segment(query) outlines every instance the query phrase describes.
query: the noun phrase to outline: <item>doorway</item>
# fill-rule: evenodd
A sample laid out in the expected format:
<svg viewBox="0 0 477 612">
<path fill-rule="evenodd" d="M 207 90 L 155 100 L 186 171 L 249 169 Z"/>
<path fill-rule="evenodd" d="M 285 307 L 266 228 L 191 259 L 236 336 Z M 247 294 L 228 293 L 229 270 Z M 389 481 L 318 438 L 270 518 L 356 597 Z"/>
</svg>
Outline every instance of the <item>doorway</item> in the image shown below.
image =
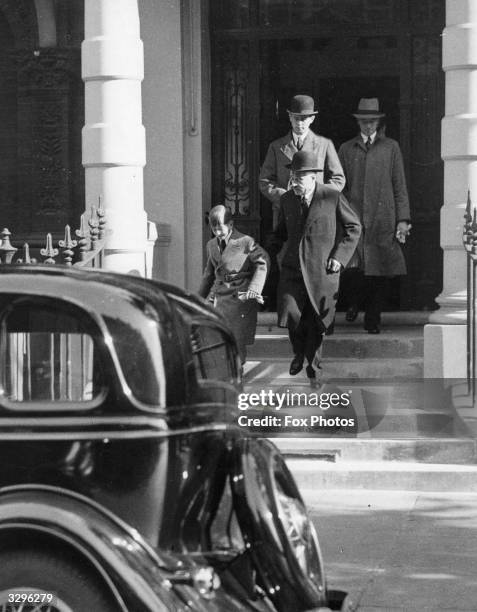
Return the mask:
<svg viewBox="0 0 477 612">
<path fill-rule="evenodd" d="M 440 122 L 444 112 L 444 83 L 441 65 L 441 33 L 444 26 L 445 4 L 442 0 L 423 0 L 419 3 L 399 0 L 384 0 L 378 3 L 362 3 L 355 0 L 340 0 L 339 7 L 326 2 L 305 2 L 302 8 L 289 0 L 234 0 L 225 12 L 218 1 L 211 1 L 212 49 L 212 94 L 214 102 L 212 151 L 213 202 L 224 202 L 230 206 L 239 229 L 263 242 L 272 224 L 270 206 L 258 191 L 258 173 L 269 143 L 289 131 L 287 108 L 292 96 L 298 93 L 309 94 L 317 100 L 320 113 L 311 129 L 333 140 L 336 148 L 356 134 L 356 124 L 352 115 L 361 97 L 378 97 L 386 116 L 386 134 L 399 142 L 403 155 L 411 204 L 413 231 L 405 250 L 409 273 L 394 290 L 390 309 L 433 309 L 442 284 L 442 256 L 439 241 L 439 225 L 443 194 L 443 167 L 440 157 Z"/>
</svg>

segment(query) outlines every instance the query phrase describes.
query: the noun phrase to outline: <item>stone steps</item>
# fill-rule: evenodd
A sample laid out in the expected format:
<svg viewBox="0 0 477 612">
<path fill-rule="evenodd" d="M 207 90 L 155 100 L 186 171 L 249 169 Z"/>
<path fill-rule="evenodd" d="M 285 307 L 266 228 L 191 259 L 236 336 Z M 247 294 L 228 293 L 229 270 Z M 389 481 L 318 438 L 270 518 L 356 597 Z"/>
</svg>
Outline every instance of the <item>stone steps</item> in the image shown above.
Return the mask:
<svg viewBox="0 0 477 612">
<path fill-rule="evenodd" d="M 328 380 L 357 381 L 365 379 L 371 380 L 378 380 L 389 379 L 405 381 L 422 378 L 423 372 L 423 365 L 422 358 L 417 357 L 359 358 L 340 358 L 332 359 L 326 356 L 321 363 L 324 377 Z M 292 356 L 280 356 L 278 348 L 274 348 L 269 350 L 274 356 L 273 363 L 267 358 L 267 354 L 257 355 L 253 349 L 248 352 L 248 364 L 246 372 L 253 372 L 254 380 L 262 383 L 275 381 L 279 384 L 294 384 L 294 381 L 301 381 L 297 384 L 305 384 L 307 380 L 305 370 L 293 378 L 289 374 L 289 367 Z M 290 349 L 288 345 L 285 349 L 290 353 Z"/>
<path fill-rule="evenodd" d="M 307 459 L 289 458 L 287 464 L 302 491 L 310 490 L 347 489 L 399 490 L 414 491 L 457 492 L 477 492 L 477 465 L 473 464 L 463 465 L 452 464 L 393 461 L 346 461 L 334 463 Z"/>
<path fill-rule="evenodd" d="M 268 434 L 283 453 L 301 489 L 361 489 L 444 491 L 477 491 L 477 447 L 475 438 L 455 410 L 451 392 L 442 381 L 423 380 L 423 326 L 427 321 L 428 313 L 384 313 L 382 333 L 378 335 L 370 335 L 364 332 L 360 318 L 352 324 L 344 322 L 344 313 L 338 313 L 334 334 L 325 338 L 323 354 L 321 386 L 311 387 L 304 371 L 292 378 L 287 371 L 292 357 L 287 331 L 275 327 L 275 313 L 262 313 L 259 318 L 256 341 L 249 351 L 244 390 L 249 393 L 270 390 L 274 393 L 307 393 L 345 390 L 352 393 L 352 411 L 359 425 L 353 432 L 344 428 L 276 428 Z M 277 414 L 291 414 L 297 417 L 311 414 L 310 406 L 291 406 Z"/>
<path fill-rule="evenodd" d="M 323 347 L 323 358 L 328 359 L 372 359 L 395 358 L 418 358 L 422 360 L 424 343 L 422 329 L 402 327 L 397 335 L 393 330 L 384 330 L 378 335 L 371 335 L 360 329 L 349 330 L 338 327 L 333 336 L 326 336 Z M 272 354 L 276 357 L 290 357 L 291 349 L 286 330 L 277 328 L 268 331 L 258 327 L 254 345 L 248 350 L 251 360 Z"/>
<path fill-rule="evenodd" d="M 287 459 L 304 459 L 336 463 L 347 462 L 370 462 L 397 461 L 442 464 L 473 464 L 476 460 L 476 440 L 469 437 L 463 437 L 421 438 L 417 439 L 401 438 L 397 434 L 381 438 L 349 438 L 345 439 L 325 438 L 289 437 L 277 437 L 272 440 Z"/>
</svg>

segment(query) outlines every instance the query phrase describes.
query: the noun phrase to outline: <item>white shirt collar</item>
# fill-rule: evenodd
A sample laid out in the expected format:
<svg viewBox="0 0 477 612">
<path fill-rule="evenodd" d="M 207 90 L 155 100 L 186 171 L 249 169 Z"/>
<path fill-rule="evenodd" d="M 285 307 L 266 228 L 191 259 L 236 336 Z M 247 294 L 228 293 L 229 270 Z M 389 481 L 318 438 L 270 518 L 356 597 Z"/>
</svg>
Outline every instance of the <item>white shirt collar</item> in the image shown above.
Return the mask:
<svg viewBox="0 0 477 612">
<path fill-rule="evenodd" d="M 369 137 L 371 140 L 371 144 L 373 144 L 375 140 L 377 134 L 376 130 L 374 133 L 369 136 Z M 368 140 L 368 136 L 367 136 L 362 133 L 360 133 L 362 139 L 365 144 Z"/>
<path fill-rule="evenodd" d="M 303 143 L 307 136 L 309 132 L 309 129 L 307 129 L 306 132 L 305 132 L 301 135 L 300 136 L 293 132 L 293 129 L 292 132 L 292 136 L 295 146 L 297 145 L 298 139 L 300 139 L 302 143 Z"/>
<path fill-rule="evenodd" d="M 223 238 L 218 238 L 217 236 L 217 240 L 220 247 L 221 240 L 224 240 L 227 246 L 229 241 L 230 240 L 233 229 L 231 229 L 227 235 Z"/>
</svg>

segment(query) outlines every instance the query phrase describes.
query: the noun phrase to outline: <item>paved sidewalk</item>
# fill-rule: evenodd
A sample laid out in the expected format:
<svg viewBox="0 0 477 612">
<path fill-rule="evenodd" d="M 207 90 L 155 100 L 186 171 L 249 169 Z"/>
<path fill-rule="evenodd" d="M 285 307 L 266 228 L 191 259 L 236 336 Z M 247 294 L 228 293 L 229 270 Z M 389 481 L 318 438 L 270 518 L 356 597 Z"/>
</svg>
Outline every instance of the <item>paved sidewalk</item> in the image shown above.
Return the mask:
<svg viewBox="0 0 477 612">
<path fill-rule="evenodd" d="M 317 529 L 330 588 L 338 588 L 348 591 L 360 612 L 463 611 L 477 611 L 477 494 L 358 490 L 302 490 L 313 522 Z"/>
</svg>

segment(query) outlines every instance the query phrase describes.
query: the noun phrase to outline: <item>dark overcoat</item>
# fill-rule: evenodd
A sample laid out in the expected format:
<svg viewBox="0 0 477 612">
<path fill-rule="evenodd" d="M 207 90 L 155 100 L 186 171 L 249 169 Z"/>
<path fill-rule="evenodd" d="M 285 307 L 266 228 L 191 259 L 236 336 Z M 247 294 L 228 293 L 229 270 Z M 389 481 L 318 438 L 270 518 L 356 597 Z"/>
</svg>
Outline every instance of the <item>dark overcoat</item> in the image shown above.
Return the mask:
<svg viewBox="0 0 477 612">
<path fill-rule="evenodd" d="M 343 192 L 358 215 L 363 227 L 362 236 L 355 255 L 349 266 L 357 266 L 370 276 L 393 276 L 406 274 L 405 261 L 401 247 L 395 236 L 397 222 L 410 220 L 410 211 L 401 151 L 398 144 L 395 140 L 378 135 L 368 151 L 359 135 L 341 146 L 338 153 L 346 176 L 346 186 Z"/>
<path fill-rule="evenodd" d="M 203 297 L 214 303 L 215 307 L 224 315 L 237 340 L 239 347 L 253 343 L 256 329 L 258 304 L 254 298 L 243 302 L 238 297 L 239 292 L 244 292 L 250 289 L 261 294 L 269 268 L 269 257 L 265 250 L 256 243 L 253 238 L 234 229 L 225 249 L 221 254 L 217 238 L 211 239 L 207 244 L 207 261 L 198 293 Z"/>
<path fill-rule="evenodd" d="M 274 141 L 270 144 L 259 175 L 259 187 L 262 194 L 278 208 L 280 197 L 287 191 L 290 174 L 290 169 L 285 166 L 290 164 L 293 156 L 297 151 L 291 130 L 288 134 Z M 321 170 L 317 175 L 317 181 L 331 186 L 341 191 L 345 184 L 344 174 L 336 151 L 332 141 L 309 130 L 303 144 L 302 151 L 313 151 L 316 155 L 317 167 Z"/>
<path fill-rule="evenodd" d="M 317 184 L 308 211 L 302 208 L 300 199 L 291 189 L 281 197 L 277 228 L 270 237 L 269 248 L 271 253 L 275 253 L 286 243 L 282 261 L 278 291 L 278 326 L 287 327 L 290 318 L 298 323 L 308 296 L 325 327 L 330 325 L 334 317 L 339 284 L 339 273 L 330 274 L 326 270 L 327 260 L 332 257 L 345 266 L 352 256 L 359 239 L 361 228 L 358 217 L 342 194 L 336 190 L 324 185 Z"/>
</svg>

